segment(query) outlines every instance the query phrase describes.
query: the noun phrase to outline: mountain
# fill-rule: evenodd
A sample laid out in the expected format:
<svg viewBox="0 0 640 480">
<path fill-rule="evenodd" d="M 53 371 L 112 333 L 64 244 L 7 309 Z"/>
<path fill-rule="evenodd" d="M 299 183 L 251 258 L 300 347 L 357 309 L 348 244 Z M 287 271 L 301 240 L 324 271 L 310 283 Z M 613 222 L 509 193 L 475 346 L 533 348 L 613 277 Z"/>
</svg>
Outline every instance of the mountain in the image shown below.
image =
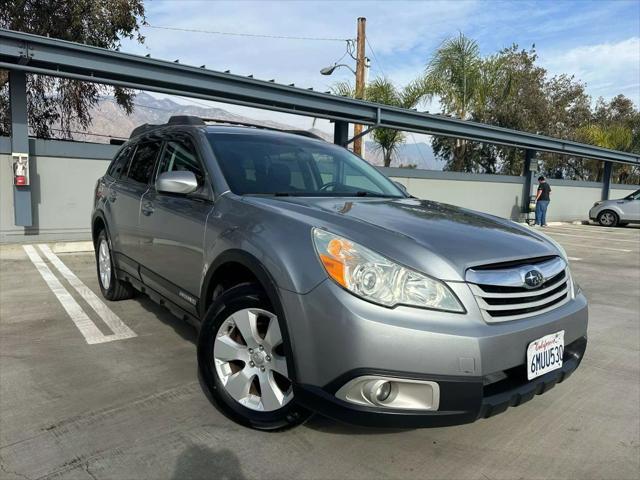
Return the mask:
<svg viewBox="0 0 640 480">
<path fill-rule="evenodd" d="M 74 140 L 91 142 L 106 143 L 112 138 L 127 139 L 134 128 L 144 123 L 157 124 L 165 123 L 173 115 L 192 115 L 219 120 L 254 124 L 278 129 L 295 130 L 300 128 L 290 125 L 268 120 L 260 120 L 232 113 L 221 108 L 204 106 L 180 104 L 168 98 L 156 98 L 144 92 L 139 92 L 134 99 L 134 109 L 131 115 L 126 115 L 111 97 L 103 97 L 91 111 L 92 123 L 90 127 L 91 134 L 87 133 L 73 133 Z M 413 165 L 421 169 L 441 170 L 444 163 L 436 159 L 429 144 L 423 143 L 407 143 L 400 146 L 391 166 L 408 166 Z M 382 153 L 373 141 L 367 141 L 365 155 L 368 161 L 375 165 L 383 165 Z M 309 131 L 330 142 L 334 139 L 332 135 L 313 127 Z"/>
</svg>

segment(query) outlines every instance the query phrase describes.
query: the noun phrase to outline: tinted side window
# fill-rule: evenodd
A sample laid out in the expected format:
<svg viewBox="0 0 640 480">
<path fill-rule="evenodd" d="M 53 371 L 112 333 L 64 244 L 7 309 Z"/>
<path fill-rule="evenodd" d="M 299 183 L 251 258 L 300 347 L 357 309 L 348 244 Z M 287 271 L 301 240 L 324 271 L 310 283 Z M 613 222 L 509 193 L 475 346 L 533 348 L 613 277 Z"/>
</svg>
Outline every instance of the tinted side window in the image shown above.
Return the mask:
<svg viewBox="0 0 640 480">
<path fill-rule="evenodd" d="M 106 174 L 116 179 L 118 179 L 123 171 L 125 166 L 128 166 L 128 161 L 132 152 L 132 146 L 127 146 L 121 150 L 116 157 L 111 163 Z"/>
<path fill-rule="evenodd" d="M 160 142 L 152 142 L 148 143 L 143 143 L 138 145 L 130 163 L 130 165 L 126 177 L 133 181 L 143 184 L 148 184 L 152 176 L 155 164 L 155 162 L 160 146 Z"/>
<path fill-rule="evenodd" d="M 196 154 L 195 149 L 191 141 L 185 139 L 180 141 L 167 141 L 165 147 L 158 172 L 161 173 L 175 171 L 189 171 L 193 172 L 200 186 L 204 185 L 204 172 Z"/>
</svg>

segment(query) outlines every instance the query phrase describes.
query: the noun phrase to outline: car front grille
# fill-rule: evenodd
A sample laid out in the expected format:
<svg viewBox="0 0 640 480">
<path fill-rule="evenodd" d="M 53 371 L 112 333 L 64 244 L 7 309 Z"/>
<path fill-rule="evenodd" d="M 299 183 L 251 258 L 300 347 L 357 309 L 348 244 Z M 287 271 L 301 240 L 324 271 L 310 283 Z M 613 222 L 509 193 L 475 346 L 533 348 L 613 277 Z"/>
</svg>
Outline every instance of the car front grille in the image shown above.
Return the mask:
<svg viewBox="0 0 640 480">
<path fill-rule="evenodd" d="M 505 268 L 501 265 L 494 269 L 485 267 L 478 267 L 468 270 L 466 278 L 486 321 L 490 323 L 510 321 L 541 314 L 557 308 L 567 302 L 572 294 L 572 287 L 570 273 L 566 263 L 561 257 L 553 257 L 541 260 L 531 259 L 520 262 L 511 262 L 509 266 Z M 533 270 L 542 273 L 542 280 L 538 286 L 532 287 L 526 285 L 525 276 Z"/>
</svg>

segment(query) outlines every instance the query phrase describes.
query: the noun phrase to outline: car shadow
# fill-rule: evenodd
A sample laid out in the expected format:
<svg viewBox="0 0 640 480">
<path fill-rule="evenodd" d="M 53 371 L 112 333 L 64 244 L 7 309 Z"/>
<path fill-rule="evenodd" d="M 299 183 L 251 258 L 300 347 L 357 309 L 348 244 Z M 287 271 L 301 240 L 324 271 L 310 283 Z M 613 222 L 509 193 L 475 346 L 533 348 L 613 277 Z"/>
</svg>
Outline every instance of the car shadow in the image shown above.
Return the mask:
<svg viewBox="0 0 640 480">
<path fill-rule="evenodd" d="M 180 454 L 175 465 L 172 480 L 198 479 L 233 480 L 242 480 L 246 478 L 241 470 L 241 465 L 237 456 L 229 450 L 225 449 L 215 450 L 199 445 L 192 445 Z"/>
<path fill-rule="evenodd" d="M 383 428 L 369 427 L 353 425 L 337 421 L 319 414 L 315 414 L 304 423 L 304 427 L 323 433 L 341 435 L 376 435 L 405 433 L 414 430 L 407 428 Z"/>
<path fill-rule="evenodd" d="M 163 323 L 169 326 L 182 338 L 196 345 L 198 333 L 196 328 L 188 322 L 173 315 L 169 310 L 155 302 L 145 294 L 137 292 L 134 301 L 136 301 L 148 312 L 154 316 Z"/>
</svg>

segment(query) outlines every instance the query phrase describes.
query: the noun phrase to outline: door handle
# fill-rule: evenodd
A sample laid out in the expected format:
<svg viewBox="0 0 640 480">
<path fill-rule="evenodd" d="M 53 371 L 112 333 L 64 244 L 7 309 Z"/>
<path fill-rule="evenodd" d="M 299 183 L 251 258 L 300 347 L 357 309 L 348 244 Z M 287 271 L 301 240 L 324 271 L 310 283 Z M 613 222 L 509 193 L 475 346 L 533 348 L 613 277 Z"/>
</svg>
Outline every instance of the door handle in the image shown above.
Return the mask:
<svg viewBox="0 0 640 480">
<path fill-rule="evenodd" d="M 141 210 L 144 215 L 149 216 L 154 212 L 153 202 L 148 201 L 143 203 Z"/>
</svg>

